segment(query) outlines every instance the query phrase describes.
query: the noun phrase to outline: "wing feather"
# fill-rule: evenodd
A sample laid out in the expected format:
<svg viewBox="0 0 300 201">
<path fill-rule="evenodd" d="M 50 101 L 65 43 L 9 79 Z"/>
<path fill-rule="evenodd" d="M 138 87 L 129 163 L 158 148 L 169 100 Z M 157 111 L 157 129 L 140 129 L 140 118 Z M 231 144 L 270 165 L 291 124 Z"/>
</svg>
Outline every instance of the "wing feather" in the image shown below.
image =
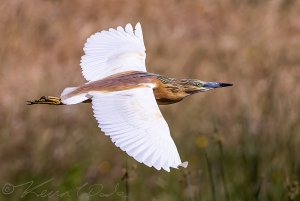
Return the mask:
<svg viewBox="0 0 300 201">
<path fill-rule="evenodd" d="M 88 38 L 85 44 L 83 49 L 85 54 L 81 58 L 81 63 L 82 73 L 84 77 L 87 81 L 94 81 L 118 73 L 125 71 L 131 70 L 146 71 L 145 61 L 146 57 L 145 48 L 144 44 L 142 31 L 140 23 L 137 23 L 134 31 L 131 24 L 126 25 L 125 29 L 119 26 L 116 30 L 111 28 L 107 31 L 102 31 L 94 34 Z"/>
<path fill-rule="evenodd" d="M 170 172 L 170 167 L 174 168 L 178 168 L 182 163 L 175 145 L 174 141 L 172 140 L 168 126 L 161 113 L 157 105 L 152 88 L 138 88 L 123 91 L 105 93 L 97 92 L 90 92 L 89 94 L 92 98 L 92 104 L 94 115 L 97 120 L 102 131 L 111 138 L 115 145 L 137 160 L 137 161 L 156 168 L 158 170 L 163 169 Z M 125 31 L 130 31 L 128 26 Z"/>
</svg>

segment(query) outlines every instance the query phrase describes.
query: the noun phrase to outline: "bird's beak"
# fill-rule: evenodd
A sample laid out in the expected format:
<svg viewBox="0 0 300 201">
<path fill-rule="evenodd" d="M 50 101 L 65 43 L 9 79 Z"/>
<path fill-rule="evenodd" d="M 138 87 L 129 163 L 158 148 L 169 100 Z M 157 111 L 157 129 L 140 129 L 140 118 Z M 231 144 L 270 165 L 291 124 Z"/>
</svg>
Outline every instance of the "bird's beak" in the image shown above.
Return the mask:
<svg viewBox="0 0 300 201">
<path fill-rule="evenodd" d="M 234 85 L 230 83 L 226 83 L 212 82 L 207 82 L 205 83 L 204 83 L 202 87 L 207 89 L 211 89 L 225 87 L 233 86 Z"/>
</svg>

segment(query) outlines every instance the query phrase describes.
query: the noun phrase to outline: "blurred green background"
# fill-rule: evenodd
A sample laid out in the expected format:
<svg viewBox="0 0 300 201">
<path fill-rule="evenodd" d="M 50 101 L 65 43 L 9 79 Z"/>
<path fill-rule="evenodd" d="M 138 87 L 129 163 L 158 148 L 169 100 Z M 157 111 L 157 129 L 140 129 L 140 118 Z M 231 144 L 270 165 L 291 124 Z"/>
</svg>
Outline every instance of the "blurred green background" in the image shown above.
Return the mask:
<svg viewBox="0 0 300 201">
<path fill-rule="evenodd" d="M 125 194 L 129 200 L 172 201 L 197 201 L 222 200 L 226 201 L 253 200 L 299 200 L 300 160 L 300 111 L 300 2 L 295 0 L 226 0 L 222 1 L 200 0 L 124 0 L 69 0 L 2 0 L 0 4 L 0 188 L 0 200 L 126 200 Z M 190 165 L 186 170 L 158 171 L 136 162 L 114 146 L 110 139 L 101 133 L 94 118 L 89 104 L 70 106 L 47 106 L 43 105 L 27 106 L 26 100 L 36 99 L 43 95 L 59 95 L 64 88 L 84 83 L 79 64 L 83 46 L 87 37 L 98 31 L 130 22 L 134 24 L 141 21 L 147 53 L 148 71 L 179 78 L 196 78 L 206 81 L 233 82 L 234 87 L 194 95 L 177 104 L 161 107 L 183 161 L 188 160 Z"/>
</svg>

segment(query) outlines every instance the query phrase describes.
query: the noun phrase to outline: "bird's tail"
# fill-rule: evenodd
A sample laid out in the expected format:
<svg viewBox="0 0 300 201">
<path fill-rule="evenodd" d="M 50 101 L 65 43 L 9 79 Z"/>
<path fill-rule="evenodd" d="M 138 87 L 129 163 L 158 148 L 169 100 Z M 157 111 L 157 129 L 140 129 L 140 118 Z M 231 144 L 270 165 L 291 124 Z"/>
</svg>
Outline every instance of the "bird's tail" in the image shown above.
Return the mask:
<svg viewBox="0 0 300 201">
<path fill-rule="evenodd" d="M 69 87 L 64 89 L 61 95 L 61 102 L 66 105 L 78 104 L 79 103 L 86 102 L 89 98 L 87 97 L 87 93 L 77 93 L 74 91 L 78 88 L 76 87 Z M 76 93 L 73 93 L 74 92 Z"/>
</svg>

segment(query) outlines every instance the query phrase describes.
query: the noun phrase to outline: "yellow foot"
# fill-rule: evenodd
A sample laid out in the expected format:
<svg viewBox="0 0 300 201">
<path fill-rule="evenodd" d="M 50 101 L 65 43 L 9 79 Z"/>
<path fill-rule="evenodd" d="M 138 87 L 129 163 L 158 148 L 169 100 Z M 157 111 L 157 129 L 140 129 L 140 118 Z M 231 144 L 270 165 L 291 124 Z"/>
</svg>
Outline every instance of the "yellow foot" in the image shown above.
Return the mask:
<svg viewBox="0 0 300 201">
<path fill-rule="evenodd" d="M 40 104 L 56 105 L 65 105 L 60 101 L 62 100 L 58 97 L 50 96 L 42 96 L 40 99 L 32 101 L 27 101 L 27 105 Z"/>
</svg>

